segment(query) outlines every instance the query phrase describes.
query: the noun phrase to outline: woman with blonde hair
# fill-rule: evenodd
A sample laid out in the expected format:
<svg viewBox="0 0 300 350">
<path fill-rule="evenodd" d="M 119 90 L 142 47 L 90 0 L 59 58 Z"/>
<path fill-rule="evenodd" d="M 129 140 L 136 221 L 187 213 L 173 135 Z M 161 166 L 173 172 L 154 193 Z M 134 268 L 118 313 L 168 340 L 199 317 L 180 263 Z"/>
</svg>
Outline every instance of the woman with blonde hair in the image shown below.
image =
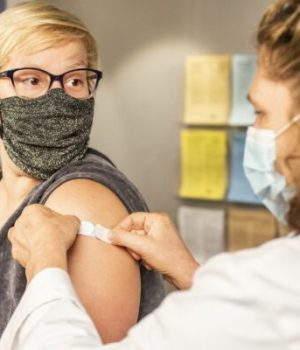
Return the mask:
<svg viewBox="0 0 300 350">
<path fill-rule="evenodd" d="M 88 147 L 94 112 L 94 95 L 102 74 L 97 68 L 98 59 L 95 40 L 82 22 L 76 17 L 42 1 L 29 1 L 6 10 L 0 16 L 0 96 L 1 130 L 0 152 L 1 164 L 0 199 L 0 336 L 25 290 L 26 282 L 24 270 L 12 258 L 7 233 L 26 206 L 33 203 L 41 203 L 61 213 L 77 215 L 82 220 L 96 222 L 111 228 L 130 212 L 147 209 L 145 202 L 137 190 L 106 156 Z M 79 237 L 69 254 L 68 269 L 81 301 L 91 316 L 105 342 L 120 340 L 126 335 L 128 328 L 158 305 L 163 297 L 163 290 L 160 275 L 140 267 L 124 249 L 113 247 L 100 241 L 95 241 L 89 237 Z"/>
</svg>

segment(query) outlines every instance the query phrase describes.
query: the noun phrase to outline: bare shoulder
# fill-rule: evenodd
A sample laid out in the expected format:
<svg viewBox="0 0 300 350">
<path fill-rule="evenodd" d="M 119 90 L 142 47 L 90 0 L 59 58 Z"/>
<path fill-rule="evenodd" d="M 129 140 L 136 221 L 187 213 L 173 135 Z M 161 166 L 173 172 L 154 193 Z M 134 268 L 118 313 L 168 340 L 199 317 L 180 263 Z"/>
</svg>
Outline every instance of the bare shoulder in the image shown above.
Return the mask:
<svg viewBox="0 0 300 350">
<path fill-rule="evenodd" d="M 84 179 L 78 179 L 74 180 L 70 180 L 59 187 L 51 194 L 46 203 L 47 206 L 64 214 L 70 214 L 78 216 L 82 220 L 88 220 L 92 221 L 96 219 L 98 223 L 108 227 L 112 227 L 125 217 L 128 213 L 128 212 L 121 200 L 109 189 L 103 185 L 92 180 Z"/>
</svg>

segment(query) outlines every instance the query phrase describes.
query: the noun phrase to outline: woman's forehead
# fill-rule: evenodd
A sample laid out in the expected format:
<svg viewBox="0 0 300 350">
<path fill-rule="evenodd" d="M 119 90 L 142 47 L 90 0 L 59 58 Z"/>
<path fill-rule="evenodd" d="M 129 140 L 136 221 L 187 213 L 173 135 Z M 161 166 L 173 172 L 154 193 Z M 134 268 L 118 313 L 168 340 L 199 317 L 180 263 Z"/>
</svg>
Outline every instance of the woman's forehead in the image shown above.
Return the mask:
<svg viewBox="0 0 300 350">
<path fill-rule="evenodd" d="M 3 68 L 7 69 L 23 67 L 27 66 L 34 67 L 42 68 L 48 70 L 52 68 L 61 67 L 70 68 L 81 66 L 87 66 L 88 62 L 86 48 L 80 40 L 74 40 L 72 41 L 65 42 L 55 46 L 47 47 L 41 47 L 33 51 L 26 48 L 22 51 L 13 52 L 10 56 Z"/>
</svg>

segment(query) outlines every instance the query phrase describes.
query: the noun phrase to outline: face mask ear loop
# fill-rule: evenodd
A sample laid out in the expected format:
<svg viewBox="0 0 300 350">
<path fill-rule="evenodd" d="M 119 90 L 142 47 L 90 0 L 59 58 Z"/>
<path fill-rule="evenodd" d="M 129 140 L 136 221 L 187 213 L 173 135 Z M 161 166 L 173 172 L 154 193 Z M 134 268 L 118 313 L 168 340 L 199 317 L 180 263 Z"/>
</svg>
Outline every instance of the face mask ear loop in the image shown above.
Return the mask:
<svg viewBox="0 0 300 350">
<path fill-rule="evenodd" d="M 291 127 L 291 126 L 300 121 L 300 114 L 292 118 L 292 120 L 279 131 L 276 133 L 275 138 L 279 137 L 282 134 Z"/>
</svg>

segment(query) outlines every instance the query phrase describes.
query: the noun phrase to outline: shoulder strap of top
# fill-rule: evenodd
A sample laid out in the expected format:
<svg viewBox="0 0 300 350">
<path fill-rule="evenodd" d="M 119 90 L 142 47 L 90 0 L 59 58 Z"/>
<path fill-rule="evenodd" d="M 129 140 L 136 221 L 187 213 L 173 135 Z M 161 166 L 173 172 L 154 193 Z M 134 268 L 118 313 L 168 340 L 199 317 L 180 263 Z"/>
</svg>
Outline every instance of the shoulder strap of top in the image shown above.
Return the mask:
<svg viewBox="0 0 300 350">
<path fill-rule="evenodd" d="M 88 148 L 88 152 L 91 154 L 93 154 L 100 157 L 105 160 L 109 163 L 114 167 L 116 167 L 114 163 L 112 162 L 110 158 L 109 158 L 104 154 L 103 153 L 96 150 L 92 148 Z"/>
<path fill-rule="evenodd" d="M 148 211 L 148 208 L 142 196 L 136 187 L 127 178 L 122 172 L 118 170 L 108 158 L 99 152 L 92 149 L 89 149 L 84 159 L 71 163 L 58 171 L 42 184 L 43 187 L 42 194 L 39 200 L 40 203 L 45 203 L 48 198 L 54 190 L 65 182 L 76 179 L 90 179 L 102 184 L 108 188 L 117 195 L 129 212 L 142 211 Z"/>
</svg>

